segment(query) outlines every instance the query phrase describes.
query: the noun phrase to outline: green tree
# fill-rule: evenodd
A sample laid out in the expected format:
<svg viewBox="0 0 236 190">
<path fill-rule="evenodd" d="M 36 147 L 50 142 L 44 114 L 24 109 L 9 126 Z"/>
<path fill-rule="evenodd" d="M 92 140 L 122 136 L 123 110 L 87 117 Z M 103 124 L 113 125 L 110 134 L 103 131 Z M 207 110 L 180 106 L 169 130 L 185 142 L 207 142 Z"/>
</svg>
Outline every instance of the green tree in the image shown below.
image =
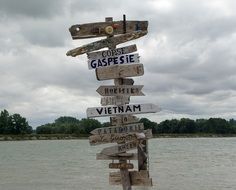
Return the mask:
<svg viewBox="0 0 236 190">
<path fill-rule="evenodd" d="M 26 120 L 27 119 L 23 117 L 19 114 L 14 114 L 9 117 L 9 125 L 10 133 L 13 134 L 27 134 L 32 133 L 32 126 L 31 128 Z"/>
<path fill-rule="evenodd" d="M 2 112 L 1 110 L 0 117 L 0 134 L 4 134 L 8 133 L 9 121 L 9 114 L 7 110 L 3 110 Z"/>
<path fill-rule="evenodd" d="M 157 123 L 149 120 L 150 119 L 145 118 L 141 118 L 139 122 L 144 124 L 144 129 L 152 129 L 152 133 L 154 134 L 157 133 Z"/>
</svg>

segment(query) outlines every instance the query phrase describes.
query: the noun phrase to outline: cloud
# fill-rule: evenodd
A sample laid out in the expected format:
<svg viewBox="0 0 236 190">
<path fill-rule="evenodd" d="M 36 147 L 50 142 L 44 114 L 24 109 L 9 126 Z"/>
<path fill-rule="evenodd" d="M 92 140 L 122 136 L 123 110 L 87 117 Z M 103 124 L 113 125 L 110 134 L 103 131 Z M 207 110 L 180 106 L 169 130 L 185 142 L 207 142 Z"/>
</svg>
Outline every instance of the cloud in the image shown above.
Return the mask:
<svg viewBox="0 0 236 190">
<path fill-rule="evenodd" d="M 49 0 L 51 1 L 43 0 L 38 1 L 32 0 L 31 0 L 11 1 L 7 0 L 0 0 L 0 14 L 8 18 L 10 17 L 18 20 L 20 16 L 21 17 L 28 17 L 39 18 L 43 18 L 47 19 L 56 15 L 64 13 L 63 12 L 64 2 L 61 0 Z M 20 18 L 21 19 L 25 19 L 24 18 Z"/>
<path fill-rule="evenodd" d="M 118 46 L 121 47 L 130 44 L 137 44 L 141 62 L 144 66 L 145 74 L 141 77 L 134 77 L 135 83 L 144 85 L 143 91 L 147 96 L 130 98 L 132 103 L 156 103 L 163 109 L 162 113 L 143 115 L 159 122 L 163 119 L 183 117 L 202 118 L 217 116 L 227 118 L 236 117 L 235 109 L 236 85 L 236 70 L 235 59 L 236 37 L 235 12 L 236 4 L 233 0 L 217 1 L 176 0 L 144 1 L 109 1 L 105 0 L 81 1 L 72 0 L 68 1 L 8 1 L 0 0 L 0 79 L 1 83 L 0 90 L 0 108 L 19 113 L 26 117 L 34 127 L 51 121 L 62 115 L 71 115 L 79 118 L 85 116 L 86 107 L 99 106 L 100 96 L 95 91 L 100 85 L 113 84 L 113 80 L 105 81 L 97 81 L 94 70 L 88 70 L 86 54 L 72 59 L 65 55 L 68 50 L 99 39 L 77 40 L 72 40 L 68 29 L 71 25 L 92 22 L 103 22 L 107 16 L 111 16 L 116 20 L 122 20 L 122 15 L 126 14 L 127 20 L 149 20 L 149 32 L 147 36 Z"/>
</svg>

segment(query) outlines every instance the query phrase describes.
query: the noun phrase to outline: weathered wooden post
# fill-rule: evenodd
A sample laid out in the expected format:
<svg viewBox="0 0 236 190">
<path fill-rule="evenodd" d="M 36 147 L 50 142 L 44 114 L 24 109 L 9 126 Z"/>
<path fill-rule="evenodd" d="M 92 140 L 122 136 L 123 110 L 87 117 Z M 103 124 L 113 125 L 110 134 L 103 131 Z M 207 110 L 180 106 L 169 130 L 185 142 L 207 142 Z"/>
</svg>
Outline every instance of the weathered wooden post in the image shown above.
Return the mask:
<svg viewBox="0 0 236 190">
<path fill-rule="evenodd" d="M 73 39 L 80 39 L 106 36 L 107 38 L 76 48 L 67 52 L 68 56 L 76 56 L 87 53 L 88 59 L 88 65 L 89 69 L 95 69 L 96 76 L 99 81 L 114 79 L 114 85 L 101 86 L 96 90 L 102 96 L 101 101 L 102 107 L 92 107 L 87 109 L 87 118 L 110 116 L 110 122 L 111 126 L 106 128 L 99 128 L 91 131 L 92 136 L 89 137 L 90 145 L 96 145 L 106 143 L 117 143 L 117 145 L 105 148 L 97 155 L 97 160 L 112 160 L 108 168 L 115 169 L 119 169 L 121 172 L 111 172 L 109 176 L 109 183 L 112 185 L 122 185 L 124 190 L 131 190 L 133 186 L 152 186 L 152 180 L 149 176 L 148 163 L 148 139 L 152 137 L 152 130 L 144 130 L 143 124 L 139 123 L 139 119 L 132 114 L 154 113 L 161 109 L 152 104 L 129 104 L 131 96 L 144 96 L 142 91 L 143 85 L 134 85 L 133 79 L 127 77 L 143 76 L 144 72 L 143 65 L 139 63 L 139 55 L 133 52 L 137 51 L 136 45 L 132 45 L 116 49 L 116 45 L 139 38 L 147 34 L 148 21 L 126 21 L 125 14 L 122 21 L 113 21 L 112 17 L 106 18 L 105 22 L 93 23 L 78 25 L 74 25 L 69 29 Z M 138 160 L 138 171 L 133 170 L 134 166 L 129 160 Z M 127 153 L 127 151 L 136 149 L 138 153 Z M 108 50 L 93 52 L 106 47 Z M 117 160 L 120 162 L 113 162 Z"/>
</svg>

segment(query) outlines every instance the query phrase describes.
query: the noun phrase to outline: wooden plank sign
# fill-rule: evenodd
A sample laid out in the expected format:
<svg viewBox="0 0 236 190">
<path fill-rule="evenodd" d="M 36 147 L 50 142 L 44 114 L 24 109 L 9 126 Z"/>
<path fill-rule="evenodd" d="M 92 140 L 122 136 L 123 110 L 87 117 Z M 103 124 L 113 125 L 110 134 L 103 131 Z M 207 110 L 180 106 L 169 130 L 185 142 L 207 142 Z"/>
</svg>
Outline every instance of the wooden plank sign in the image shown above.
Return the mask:
<svg viewBox="0 0 236 190">
<path fill-rule="evenodd" d="M 113 156 L 115 155 L 111 156 L 106 155 L 99 153 L 96 154 L 96 159 L 99 160 L 138 160 L 138 158 L 137 153 L 123 153 Z"/>
<path fill-rule="evenodd" d="M 107 134 L 93 135 L 89 137 L 90 146 L 91 145 L 98 145 L 108 143 L 122 143 L 130 141 L 133 141 L 141 139 L 148 139 L 152 138 L 152 130 L 148 129 L 150 130 L 145 130 L 144 132 L 140 133 L 113 133 Z"/>
<path fill-rule="evenodd" d="M 88 60 L 89 59 L 97 59 L 111 57 L 117 56 L 125 54 L 133 53 L 133 52 L 137 51 L 137 46 L 135 45 L 129 45 L 131 46 L 127 46 L 115 49 L 111 49 L 103 51 L 91 52 L 87 53 Z"/>
<path fill-rule="evenodd" d="M 129 104 L 125 105 L 113 106 L 95 107 L 87 108 L 86 112 L 88 118 L 98 117 L 113 116 L 127 114 L 140 114 L 149 113 L 153 113 L 161 111 L 161 109 L 157 106 L 153 104 Z"/>
<path fill-rule="evenodd" d="M 128 104 L 130 101 L 130 97 L 128 96 L 104 96 L 106 97 L 102 97 L 101 100 L 101 104 L 102 106 L 113 105 Z"/>
<path fill-rule="evenodd" d="M 142 132 L 144 130 L 144 126 L 143 123 L 134 123 L 132 124 L 124 125 L 120 126 L 110 127 L 97 128 L 90 132 L 91 134 L 96 135 L 106 134 L 119 133 L 140 132 Z"/>
<path fill-rule="evenodd" d="M 135 166 L 131 163 L 110 163 L 109 166 L 110 169 L 133 169 L 134 167 Z"/>
<path fill-rule="evenodd" d="M 108 67 L 112 65 L 119 65 L 126 64 L 139 63 L 139 54 L 137 53 L 135 54 L 126 54 L 110 57 L 94 59 L 89 59 L 88 62 L 88 67 L 90 70 L 93 69 L 104 67 Z"/>
<path fill-rule="evenodd" d="M 102 96 L 117 96 L 121 95 L 128 96 L 144 96 L 143 92 L 141 91 L 143 87 L 143 85 L 125 85 L 113 86 L 109 85 L 111 86 L 100 86 L 96 91 Z"/>
<path fill-rule="evenodd" d="M 148 26 L 148 21 L 126 21 L 124 27 L 124 22 L 122 21 L 115 21 L 113 22 L 99 22 L 95 23 L 79 24 L 71 26 L 69 30 L 73 39 L 82 39 L 89 38 L 100 37 L 110 35 L 114 35 L 123 34 L 125 29 L 127 34 L 128 33 L 140 30 L 146 31 Z"/>
<path fill-rule="evenodd" d="M 135 117 L 137 116 L 129 115 L 122 115 L 122 117 L 110 117 L 110 122 L 112 126 L 117 125 L 121 123 L 124 124 L 128 124 L 135 123 L 139 122 L 139 118 Z"/>
<path fill-rule="evenodd" d="M 105 148 L 101 151 L 101 154 L 110 155 L 115 155 L 121 153 L 123 153 L 130 150 L 136 149 L 138 145 L 138 141 L 130 141 L 132 142 L 128 142 L 123 144 L 118 145 Z"/>
<path fill-rule="evenodd" d="M 87 53 L 98 50 L 104 48 L 109 47 L 112 45 L 116 46 L 116 45 L 133 40 L 141 37 L 147 34 L 147 31 L 135 31 L 135 32 L 124 34 L 117 36 L 112 37 L 104 39 L 94 42 L 90 43 L 74 49 L 68 51 L 66 55 L 74 57 L 82 54 Z"/>
<path fill-rule="evenodd" d="M 120 78 L 116 80 L 115 81 L 115 85 L 133 85 L 134 84 L 134 80 L 131 78 Z"/>
<path fill-rule="evenodd" d="M 147 170 L 142 170 L 140 171 L 129 171 L 129 174 L 131 178 L 131 185 L 134 186 L 152 186 L 152 178 L 149 178 L 149 175 Z M 121 176 L 120 172 L 110 172 L 109 179 L 109 184 L 112 185 L 120 185 L 122 184 L 121 180 Z"/>
<path fill-rule="evenodd" d="M 134 64 L 130 65 L 115 65 L 103 68 L 97 68 L 96 71 L 96 75 L 98 80 L 106 80 L 119 78 L 130 77 L 141 76 L 145 73 L 144 72 L 143 64 Z"/>
</svg>

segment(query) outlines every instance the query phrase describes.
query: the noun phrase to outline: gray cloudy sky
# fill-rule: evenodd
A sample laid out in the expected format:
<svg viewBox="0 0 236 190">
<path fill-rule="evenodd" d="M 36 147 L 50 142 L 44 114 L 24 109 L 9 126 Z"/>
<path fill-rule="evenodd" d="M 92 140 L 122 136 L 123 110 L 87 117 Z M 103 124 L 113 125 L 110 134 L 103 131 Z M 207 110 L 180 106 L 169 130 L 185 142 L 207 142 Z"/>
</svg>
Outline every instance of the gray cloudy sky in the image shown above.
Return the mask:
<svg viewBox="0 0 236 190">
<path fill-rule="evenodd" d="M 95 92 L 99 85 L 112 84 L 112 81 L 97 81 L 93 70 L 88 70 L 86 54 L 75 58 L 65 56 L 66 52 L 71 49 L 95 40 L 72 40 L 68 28 L 74 24 L 104 21 L 105 17 L 111 16 L 116 20 L 122 20 L 122 15 L 126 14 L 127 20 L 149 20 L 149 31 L 148 35 L 135 41 L 122 45 L 137 44 L 141 62 L 145 65 L 145 76 L 135 78 L 135 84 L 143 84 L 146 97 L 131 97 L 131 103 L 153 103 L 158 105 L 164 110 L 160 113 L 150 114 L 144 116 L 158 122 L 165 119 L 187 117 L 194 118 L 222 117 L 227 119 L 236 117 L 236 4 L 235 0 L 118 0 L 69 0 L 65 1 L 59 0 L 0 0 L 0 106 L 0 110 L 6 109 L 11 113 L 18 113 L 27 118 L 31 125 L 35 126 L 54 121 L 59 116 L 67 115 L 79 118 L 86 117 L 86 107 L 100 106 L 100 96 Z"/>
</svg>

